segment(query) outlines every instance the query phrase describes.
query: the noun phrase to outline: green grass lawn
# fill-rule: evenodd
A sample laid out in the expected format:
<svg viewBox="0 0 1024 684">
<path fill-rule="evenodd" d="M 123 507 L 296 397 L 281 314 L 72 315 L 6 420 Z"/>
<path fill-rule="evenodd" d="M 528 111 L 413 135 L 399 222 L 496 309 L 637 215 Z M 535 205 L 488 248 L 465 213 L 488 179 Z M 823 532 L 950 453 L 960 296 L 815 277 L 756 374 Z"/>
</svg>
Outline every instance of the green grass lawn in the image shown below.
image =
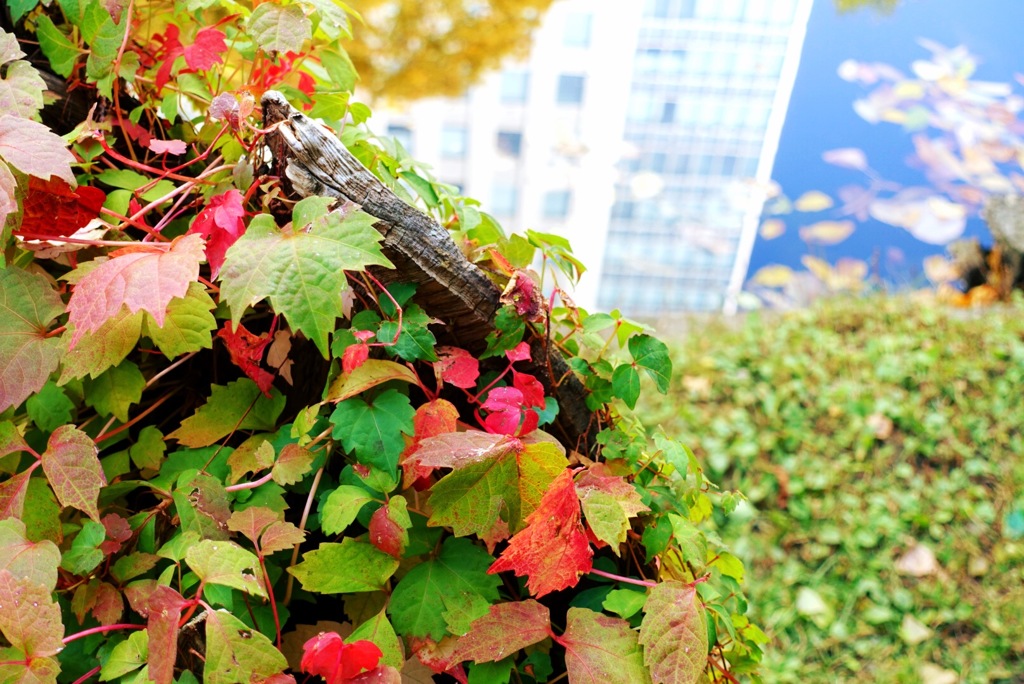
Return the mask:
<svg viewBox="0 0 1024 684">
<path fill-rule="evenodd" d="M 640 413 L 692 445 L 712 480 L 745 493 L 750 500 L 727 519 L 718 518 L 719 532 L 746 564 L 752 616 L 772 637 L 762 673 L 766 682 L 1024 682 L 1024 303 L 967 313 L 900 298 L 832 302 L 809 312 L 748 318 L 740 327 L 711 324 L 691 331 L 676 353 L 676 382 L 668 399 Z"/>
</svg>

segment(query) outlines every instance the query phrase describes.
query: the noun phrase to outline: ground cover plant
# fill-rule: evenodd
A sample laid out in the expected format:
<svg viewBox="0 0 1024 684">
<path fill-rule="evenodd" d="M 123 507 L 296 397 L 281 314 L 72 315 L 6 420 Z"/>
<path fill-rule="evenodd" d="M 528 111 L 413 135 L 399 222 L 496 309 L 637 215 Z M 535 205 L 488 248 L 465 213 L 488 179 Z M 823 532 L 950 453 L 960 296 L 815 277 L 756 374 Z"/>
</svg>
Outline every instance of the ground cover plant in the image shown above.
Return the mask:
<svg viewBox="0 0 1024 684">
<path fill-rule="evenodd" d="M 0 463 L 0 682 L 270 682 L 314 681 L 653 682 L 735 681 L 756 669 L 765 635 L 747 619 L 740 561 L 698 525 L 740 499 L 711 485 L 691 452 L 662 432 L 647 433 L 631 412 L 644 389 L 666 392 L 672 372 L 667 348 L 641 326 L 617 314 L 587 314 L 543 282 L 554 268 L 571 278 L 582 269 L 563 240 L 549 235 L 508 236 L 477 203 L 434 181 L 395 141 L 376 139 L 365 124 L 370 110 L 350 97 L 357 76 L 343 49 L 352 11 L 337 2 L 8 1 L 0 45 Z M 359 174 L 319 176 L 319 157 L 295 142 L 316 137 Z"/>
<path fill-rule="evenodd" d="M 686 437 L 713 477 L 748 494 L 750 503 L 720 525 L 720 533 L 746 563 L 753 612 L 773 640 L 763 665 L 766 682 L 1021 682 L 1024 673 L 1024 473 L 1024 407 L 1019 393 L 1024 377 L 1024 303 L 964 312 L 910 299 L 873 297 L 824 303 L 811 311 L 750 317 L 741 327 L 696 330 L 674 355 L 680 379 L 666 399 L 649 408 L 644 417 Z"/>
</svg>

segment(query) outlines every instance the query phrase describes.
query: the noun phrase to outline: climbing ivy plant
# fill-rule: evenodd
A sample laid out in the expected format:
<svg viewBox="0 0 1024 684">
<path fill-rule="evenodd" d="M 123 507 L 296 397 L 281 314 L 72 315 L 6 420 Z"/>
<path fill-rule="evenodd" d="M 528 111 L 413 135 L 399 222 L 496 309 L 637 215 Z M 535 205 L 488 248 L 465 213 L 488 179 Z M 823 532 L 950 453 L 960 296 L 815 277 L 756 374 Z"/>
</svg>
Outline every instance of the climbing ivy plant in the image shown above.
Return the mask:
<svg viewBox="0 0 1024 684">
<path fill-rule="evenodd" d="M 586 313 L 541 280 L 552 269 L 576 278 L 582 268 L 563 239 L 538 233 L 508 236 L 478 203 L 433 180 L 396 141 L 374 137 L 365 123 L 370 110 L 351 98 L 357 77 L 344 50 L 355 12 L 332 0 L 268 3 L 222 0 L 15 0 L 6 4 L 10 31 L 0 32 L 0 247 L 0 609 L 0 682 L 293 682 L 301 672 L 332 682 L 423 681 L 446 675 L 463 682 L 657 682 L 736 681 L 756 669 L 765 635 L 747 620 L 740 562 L 699 526 L 717 510 L 728 514 L 739 495 L 716 491 L 687 447 L 661 433 L 647 434 L 630 412 L 643 389 L 667 390 L 672 367 L 665 344 L 620 314 Z M 271 86 L 337 131 L 352 153 L 401 197 L 433 216 L 506 293 L 484 350 L 438 343 L 459 338 L 414 301 L 414 286 L 381 283 L 374 273 L 390 267 L 373 216 L 320 196 L 295 200 L 269 165 L 257 100 Z M 549 431 L 561 408 L 553 392 L 529 369 L 535 337 L 561 351 L 600 429 L 591 448 L 563 443 Z"/>
</svg>

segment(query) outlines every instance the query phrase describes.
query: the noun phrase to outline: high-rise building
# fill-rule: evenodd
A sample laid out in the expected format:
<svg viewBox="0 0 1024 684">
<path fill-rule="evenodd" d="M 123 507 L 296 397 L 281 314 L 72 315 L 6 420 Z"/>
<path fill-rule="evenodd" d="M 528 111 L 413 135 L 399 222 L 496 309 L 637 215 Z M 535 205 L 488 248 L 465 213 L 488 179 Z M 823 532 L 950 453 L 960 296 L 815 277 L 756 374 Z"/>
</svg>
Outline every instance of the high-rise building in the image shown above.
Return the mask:
<svg viewBox="0 0 1024 684">
<path fill-rule="evenodd" d="M 382 112 L 388 132 L 401 138 L 417 158 L 431 164 L 440 179 L 460 187 L 511 230 L 533 229 L 565 235 L 589 270 L 573 295 L 582 307 L 619 308 L 629 315 L 655 315 L 669 312 L 732 309 L 744 277 L 813 0 L 658 0 L 624 3 L 607 0 L 560 0 L 551 7 L 535 37 L 529 58 L 492 75 L 460 99 L 423 101 L 402 112 Z"/>
</svg>

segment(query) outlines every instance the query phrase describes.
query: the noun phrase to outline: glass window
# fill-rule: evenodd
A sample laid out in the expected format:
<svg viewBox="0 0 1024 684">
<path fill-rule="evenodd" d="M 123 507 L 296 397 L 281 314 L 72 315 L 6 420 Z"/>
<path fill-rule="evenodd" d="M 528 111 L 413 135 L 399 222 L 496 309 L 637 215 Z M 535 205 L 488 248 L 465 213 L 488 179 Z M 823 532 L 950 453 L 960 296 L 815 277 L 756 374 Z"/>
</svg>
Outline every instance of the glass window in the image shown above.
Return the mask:
<svg viewBox="0 0 1024 684">
<path fill-rule="evenodd" d="M 736 172 L 738 160 L 736 156 L 731 155 L 727 155 L 723 157 L 721 174 L 725 176 L 733 176 Z"/>
<path fill-rule="evenodd" d="M 592 15 L 588 13 L 573 13 L 568 16 L 565 26 L 563 38 L 563 44 L 567 47 L 578 47 L 582 48 L 589 47 L 591 38 Z"/>
<path fill-rule="evenodd" d="M 498 131 L 497 136 L 497 147 L 498 151 L 506 155 L 514 157 L 519 157 L 521 153 L 522 139 L 522 133 L 510 131 Z"/>
<path fill-rule="evenodd" d="M 387 134 L 395 138 L 402 147 L 411 154 L 413 153 L 413 134 L 411 129 L 403 125 L 396 125 L 392 124 L 387 127 Z"/>
<path fill-rule="evenodd" d="M 640 50 L 637 52 L 635 65 L 638 72 L 647 73 L 657 71 L 659 67 L 659 60 L 661 53 L 660 49 L 649 48 Z"/>
<path fill-rule="evenodd" d="M 668 18 L 670 14 L 671 0 L 648 0 L 644 14 L 649 17 L 662 18 Z"/>
<path fill-rule="evenodd" d="M 550 219 L 563 219 L 568 215 L 571 197 L 570 190 L 558 190 L 545 193 L 543 201 L 543 217 Z"/>
<path fill-rule="evenodd" d="M 665 124 L 669 124 L 674 122 L 676 110 L 676 103 L 671 101 L 663 103 L 661 115 L 661 123 Z"/>
<path fill-rule="evenodd" d="M 441 155 L 447 158 L 451 158 L 464 157 L 466 152 L 466 140 L 467 136 L 465 127 L 461 125 L 447 124 L 443 126 L 441 138 Z"/>
<path fill-rule="evenodd" d="M 502 72 L 502 76 L 500 98 L 502 103 L 525 103 L 527 99 L 529 76 L 526 71 L 516 70 Z"/>
<path fill-rule="evenodd" d="M 578 104 L 582 103 L 584 91 L 584 77 L 577 75 L 566 75 L 564 74 L 559 76 L 556 101 L 560 104 Z"/>
<path fill-rule="evenodd" d="M 490 211 L 496 216 L 505 218 L 515 216 L 517 208 L 518 196 L 517 189 L 514 185 L 505 183 L 496 183 L 492 190 L 492 199 Z"/>
</svg>

